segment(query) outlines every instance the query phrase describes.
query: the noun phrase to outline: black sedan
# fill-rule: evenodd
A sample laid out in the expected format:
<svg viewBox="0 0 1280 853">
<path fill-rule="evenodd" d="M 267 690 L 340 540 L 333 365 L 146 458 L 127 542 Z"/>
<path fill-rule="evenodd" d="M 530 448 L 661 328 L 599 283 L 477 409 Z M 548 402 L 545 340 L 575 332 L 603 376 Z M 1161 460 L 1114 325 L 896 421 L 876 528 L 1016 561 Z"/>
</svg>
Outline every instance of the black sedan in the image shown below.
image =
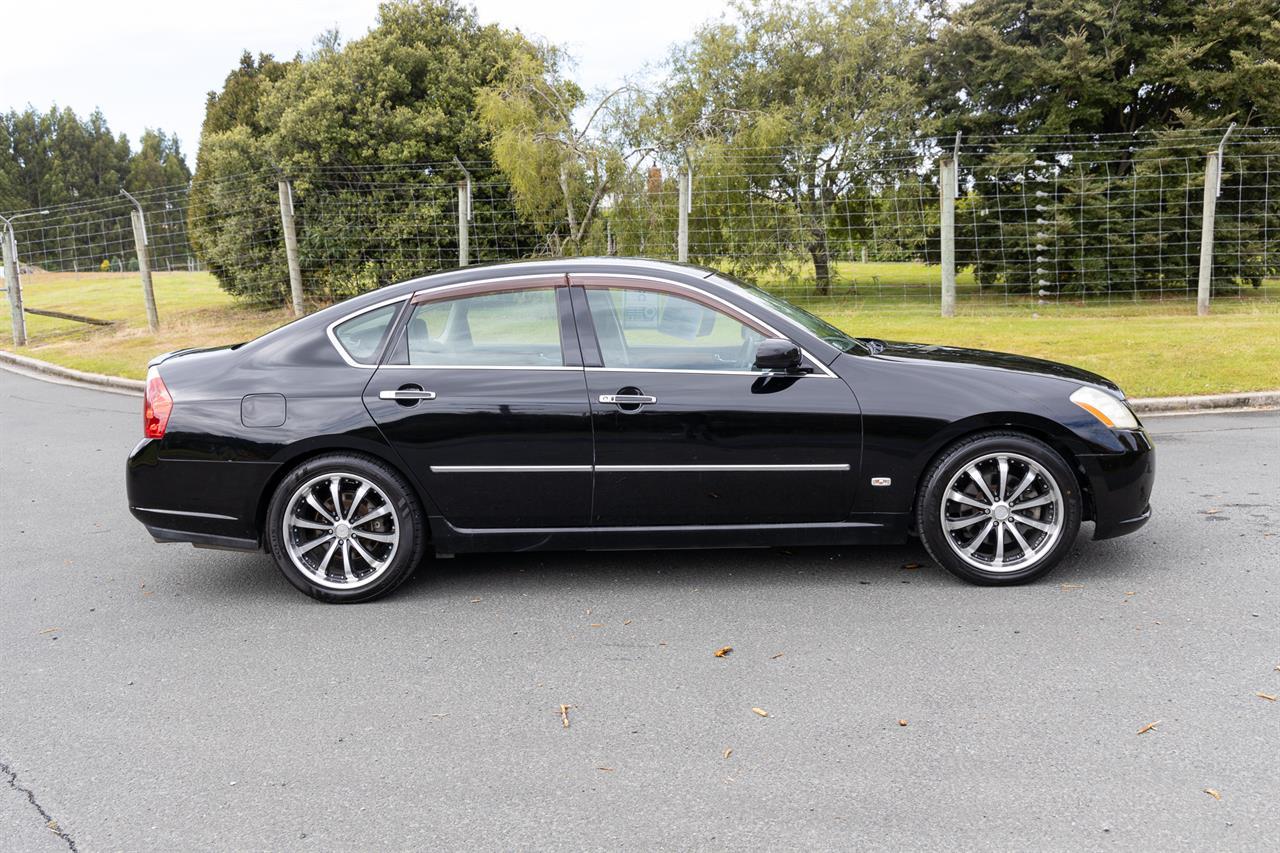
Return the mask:
<svg viewBox="0 0 1280 853">
<path fill-rule="evenodd" d="M 1096 375 L 1056 363 L 1004 354 L 855 338 L 769 293 L 712 270 L 643 260 L 579 259 L 464 268 L 395 285 L 351 299 L 240 345 L 173 352 L 151 362 L 144 404 L 144 437 L 127 460 L 129 508 L 157 541 L 270 552 L 296 588 L 326 602 L 355 602 L 385 594 L 405 580 L 426 556 L 482 551 L 836 545 L 901 542 L 915 534 L 944 568 L 973 583 L 1008 584 L 1039 578 L 1067 553 L 1083 519 L 1092 521 L 1095 540 L 1135 531 L 1148 520 L 1155 464 L 1152 443 L 1116 385 Z"/>
</svg>

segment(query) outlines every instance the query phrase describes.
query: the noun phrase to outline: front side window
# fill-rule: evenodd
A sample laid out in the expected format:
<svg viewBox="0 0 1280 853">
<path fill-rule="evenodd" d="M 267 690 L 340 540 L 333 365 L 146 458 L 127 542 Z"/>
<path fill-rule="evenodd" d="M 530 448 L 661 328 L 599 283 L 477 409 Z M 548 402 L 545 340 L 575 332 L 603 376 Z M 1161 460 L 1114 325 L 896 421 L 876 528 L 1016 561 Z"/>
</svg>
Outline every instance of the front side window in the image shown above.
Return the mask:
<svg viewBox="0 0 1280 853">
<path fill-rule="evenodd" d="M 605 367 L 639 369 L 659 369 L 717 371 L 753 371 L 757 346 L 766 336 L 759 331 L 722 312 L 694 300 L 665 292 L 622 288 L 590 288 L 585 292 Z"/>
<path fill-rule="evenodd" d="M 340 346 L 352 360 L 361 364 L 373 364 L 376 360 L 383 338 L 402 303 L 394 303 L 358 315 L 335 326 L 333 332 Z"/>
<path fill-rule="evenodd" d="M 563 365 L 556 297 L 553 287 L 522 290 L 510 290 L 425 302 L 415 307 L 409 320 L 405 338 L 408 364 L 426 366 L 550 367 Z"/>
</svg>

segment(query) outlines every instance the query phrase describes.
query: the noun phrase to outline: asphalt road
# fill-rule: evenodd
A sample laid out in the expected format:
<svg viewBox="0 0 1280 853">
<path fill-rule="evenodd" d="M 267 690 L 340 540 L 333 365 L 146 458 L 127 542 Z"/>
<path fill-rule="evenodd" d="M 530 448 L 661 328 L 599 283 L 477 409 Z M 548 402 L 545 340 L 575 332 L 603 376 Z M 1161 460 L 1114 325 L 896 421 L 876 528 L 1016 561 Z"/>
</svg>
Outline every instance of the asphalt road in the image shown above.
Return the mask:
<svg viewBox="0 0 1280 853">
<path fill-rule="evenodd" d="M 1160 457 L 1154 519 L 1140 534 L 1104 543 L 1078 539 L 1073 557 L 1047 581 L 1013 590 L 967 587 L 930 564 L 921 548 L 514 555 L 457 558 L 430 564 L 387 601 L 344 608 L 313 603 L 287 584 L 267 557 L 154 544 L 126 510 L 122 461 L 140 433 L 139 400 L 0 373 L 0 531 L 7 546 L 0 577 L 0 849 L 19 850 L 191 850 L 765 848 L 1271 849 L 1280 833 L 1280 705 L 1254 693 L 1280 694 L 1280 412 L 1151 419 Z"/>
</svg>

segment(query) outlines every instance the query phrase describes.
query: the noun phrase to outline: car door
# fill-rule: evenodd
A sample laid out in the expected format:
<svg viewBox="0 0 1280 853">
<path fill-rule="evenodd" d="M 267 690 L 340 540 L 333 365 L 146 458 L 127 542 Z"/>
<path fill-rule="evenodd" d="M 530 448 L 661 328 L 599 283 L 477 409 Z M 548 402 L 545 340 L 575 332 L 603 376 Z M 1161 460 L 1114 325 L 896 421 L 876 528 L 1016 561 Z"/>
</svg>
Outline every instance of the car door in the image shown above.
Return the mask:
<svg viewBox="0 0 1280 853">
<path fill-rule="evenodd" d="M 563 275 L 542 275 L 433 289 L 416 295 L 389 354 L 364 391 L 365 404 L 387 438 L 417 476 L 447 522 L 458 529 L 496 529 L 585 526 L 589 521 L 591 495 L 592 429 L 571 305 Z"/>
<path fill-rule="evenodd" d="M 599 526 L 773 524 L 846 520 L 852 508 L 860 455 L 860 417 L 856 399 L 844 383 L 807 355 L 804 374 L 774 375 L 754 368 L 756 344 L 782 335 L 759 319 L 696 288 L 658 280 L 602 275 L 571 275 L 571 291 L 582 347 L 595 436 L 595 489 L 593 523 Z"/>
</svg>

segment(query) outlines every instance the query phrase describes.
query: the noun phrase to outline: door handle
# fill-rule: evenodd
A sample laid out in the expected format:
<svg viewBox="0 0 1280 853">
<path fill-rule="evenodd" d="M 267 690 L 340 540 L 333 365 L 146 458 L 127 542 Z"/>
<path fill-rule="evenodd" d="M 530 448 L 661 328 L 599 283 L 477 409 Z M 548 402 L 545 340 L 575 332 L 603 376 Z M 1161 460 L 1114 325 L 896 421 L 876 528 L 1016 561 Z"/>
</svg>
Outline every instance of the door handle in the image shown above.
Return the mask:
<svg viewBox="0 0 1280 853">
<path fill-rule="evenodd" d="M 424 390 L 415 385 L 407 385 L 395 390 L 383 390 L 379 392 L 379 399 L 392 400 L 404 402 L 409 401 L 415 402 L 423 400 L 433 400 L 437 396 L 435 392 Z"/>
<path fill-rule="evenodd" d="M 657 402 L 657 398 L 653 396 L 638 394 L 608 394 L 599 396 L 599 401 L 606 404 L 625 405 L 642 405 L 653 404 Z"/>
</svg>

